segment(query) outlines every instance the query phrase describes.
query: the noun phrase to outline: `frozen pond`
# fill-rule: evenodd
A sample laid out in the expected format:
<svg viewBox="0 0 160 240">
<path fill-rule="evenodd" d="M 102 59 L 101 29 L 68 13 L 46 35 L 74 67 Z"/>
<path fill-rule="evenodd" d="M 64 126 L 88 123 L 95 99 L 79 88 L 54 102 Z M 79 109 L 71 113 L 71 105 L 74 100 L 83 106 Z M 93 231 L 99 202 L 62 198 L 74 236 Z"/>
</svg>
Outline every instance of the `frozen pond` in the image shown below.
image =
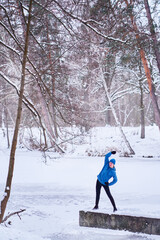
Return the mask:
<svg viewBox="0 0 160 240">
<path fill-rule="evenodd" d="M 16 163 L 14 181 L 10 200 L 7 208 L 7 212 L 13 212 L 23 208 L 27 210 L 21 216 L 21 221 L 16 215 L 10 218 L 12 225 L 7 228 L 3 226 L 0 227 L 1 240 L 40 240 L 44 239 L 53 240 L 77 240 L 81 239 L 86 240 L 104 240 L 108 239 L 117 240 L 160 240 L 160 236 L 133 233 L 122 231 L 118 231 L 80 227 L 79 224 L 79 210 L 90 211 L 94 205 L 95 197 L 95 189 L 96 177 L 103 165 L 104 158 L 93 158 L 89 157 L 81 158 L 69 157 L 48 161 L 46 166 L 39 158 L 39 153 L 26 152 L 28 153 L 19 152 Z M 160 178 L 159 170 L 160 168 L 160 159 L 117 158 L 117 163 L 116 165 L 118 178 L 118 182 L 110 188 L 118 207 L 118 214 L 127 214 L 139 216 L 147 216 L 160 218 L 160 210 L 159 206 L 160 200 L 160 190 L 159 186 Z M 112 207 L 103 190 L 102 191 L 99 211 L 108 213 L 112 213 Z M 1 183 L 0 185 L 1 193 L 4 186 L 2 179 L 4 172 L 1 177 Z M 1 160 L 1 166 L 5 168 L 8 165 Z"/>
</svg>

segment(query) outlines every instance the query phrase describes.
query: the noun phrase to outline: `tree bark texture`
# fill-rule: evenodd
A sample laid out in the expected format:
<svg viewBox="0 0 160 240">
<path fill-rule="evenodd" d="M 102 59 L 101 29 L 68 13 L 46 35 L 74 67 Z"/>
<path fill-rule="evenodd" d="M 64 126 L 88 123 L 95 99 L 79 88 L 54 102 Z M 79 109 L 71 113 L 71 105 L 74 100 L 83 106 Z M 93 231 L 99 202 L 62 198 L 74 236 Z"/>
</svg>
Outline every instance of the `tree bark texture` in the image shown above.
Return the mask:
<svg viewBox="0 0 160 240">
<path fill-rule="evenodd" d="M 10 158 L 9 165 L 8 174 L 6 183 L 4 197 L 1 202 L 0 222 L 1 223 L 2 223 L 6 207 L 10 196 L 11 190 L 12 181 L 14 169 L 15 158 L 15 154 L 17 145 L 17 141 L 20 123 L 21 119 L 22 111 L 22 105 L 24 89 L 25 79 L 25 71 L 27 59 L 28 47 L 29 37 L 29 33 L 31 18 L 32 0 L 30 0 L 29 5 L 29 11 L 27 27 L 25 37 L 25 43 L 23 55 L 22 67 L 21 82 L 19 99 L 18 104 L 17 114 L 14 132 L 10 154 Z"/>
</svg>

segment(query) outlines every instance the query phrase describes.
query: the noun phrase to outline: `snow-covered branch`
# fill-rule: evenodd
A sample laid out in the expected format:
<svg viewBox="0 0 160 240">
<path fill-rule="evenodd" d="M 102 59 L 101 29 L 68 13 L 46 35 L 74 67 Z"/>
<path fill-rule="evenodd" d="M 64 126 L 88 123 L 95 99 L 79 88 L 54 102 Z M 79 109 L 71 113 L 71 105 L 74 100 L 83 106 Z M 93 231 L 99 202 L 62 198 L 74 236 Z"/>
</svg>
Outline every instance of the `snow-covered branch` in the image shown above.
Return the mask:
<svg viewBox="0 0 160 240">
<path fill-rule="evenodd" d="M 8 49 L 15 53 L 19 56 L 20 56 L 19 52 L 14 48 L 8 45 L 4 42 L 1 40 L 0 39 L 0 44 L 1 44 Z"/>
<path fill-rule="evenodd" d="M 121 39 L 112 37 L 104 34 L 102 33 L 97 29 L 90 24 L 88 23 L 91 22 L 96 22 L 93 20 L 91 21 L 91 19 L 87 20 L 85 20 L 77 16 L 76 16 L 68 11 L 63 7 L 62 6 L 58 1 L 54 0 L 52 1 L 55 2 L 62 11 L 73 19 L 76 20 L 77 20 L 86 26 L 94 32 L 100 36 L 110 41 L 118 42 L 122 44 L 126 44 L 127 42 Z M 97 21 L 96 23 L 98 24 Z"/>
</svg>

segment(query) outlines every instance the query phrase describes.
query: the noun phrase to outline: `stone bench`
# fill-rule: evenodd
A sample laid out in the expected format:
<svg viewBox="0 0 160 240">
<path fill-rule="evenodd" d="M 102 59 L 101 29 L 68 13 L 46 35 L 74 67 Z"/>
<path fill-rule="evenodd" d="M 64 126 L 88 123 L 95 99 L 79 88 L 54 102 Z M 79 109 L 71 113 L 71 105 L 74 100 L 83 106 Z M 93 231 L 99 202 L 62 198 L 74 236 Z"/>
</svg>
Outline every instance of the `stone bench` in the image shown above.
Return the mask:
<svg viewBox="0 0 160 240">
<path fill-rule="evenodd" d="M 111 214 L 111 215 L 105 213 L 80 211 L 79 214 L 79 224 L 80 226 L 89 227 L 101 228 L 117 230 L 125 230 L 133 232 L 139 232 L 143 233 L 150 234 L 160 235 L 160 219 L 156 218 L 141 217 L 124 215 Z"/>
</svg>

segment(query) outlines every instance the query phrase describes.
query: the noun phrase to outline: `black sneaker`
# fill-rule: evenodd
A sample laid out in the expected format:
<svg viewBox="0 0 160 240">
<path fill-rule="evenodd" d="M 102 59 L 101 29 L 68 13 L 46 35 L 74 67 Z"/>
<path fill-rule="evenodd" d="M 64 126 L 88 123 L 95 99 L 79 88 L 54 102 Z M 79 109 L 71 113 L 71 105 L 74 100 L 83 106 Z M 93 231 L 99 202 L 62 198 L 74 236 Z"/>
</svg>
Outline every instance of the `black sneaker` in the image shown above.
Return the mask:
<svg viewBox="0 0 160 240">
<path fill-rule="evenodd" d="M 96 206 L 92 209 L 94 210 L 98 209 L 98 206 Z"/>
<path fill-rule="evenodd" d="M 117 208 L 115 208 L 114 207 L 113 212 L 116 212 L 117 210 Z"/>
</svg>

